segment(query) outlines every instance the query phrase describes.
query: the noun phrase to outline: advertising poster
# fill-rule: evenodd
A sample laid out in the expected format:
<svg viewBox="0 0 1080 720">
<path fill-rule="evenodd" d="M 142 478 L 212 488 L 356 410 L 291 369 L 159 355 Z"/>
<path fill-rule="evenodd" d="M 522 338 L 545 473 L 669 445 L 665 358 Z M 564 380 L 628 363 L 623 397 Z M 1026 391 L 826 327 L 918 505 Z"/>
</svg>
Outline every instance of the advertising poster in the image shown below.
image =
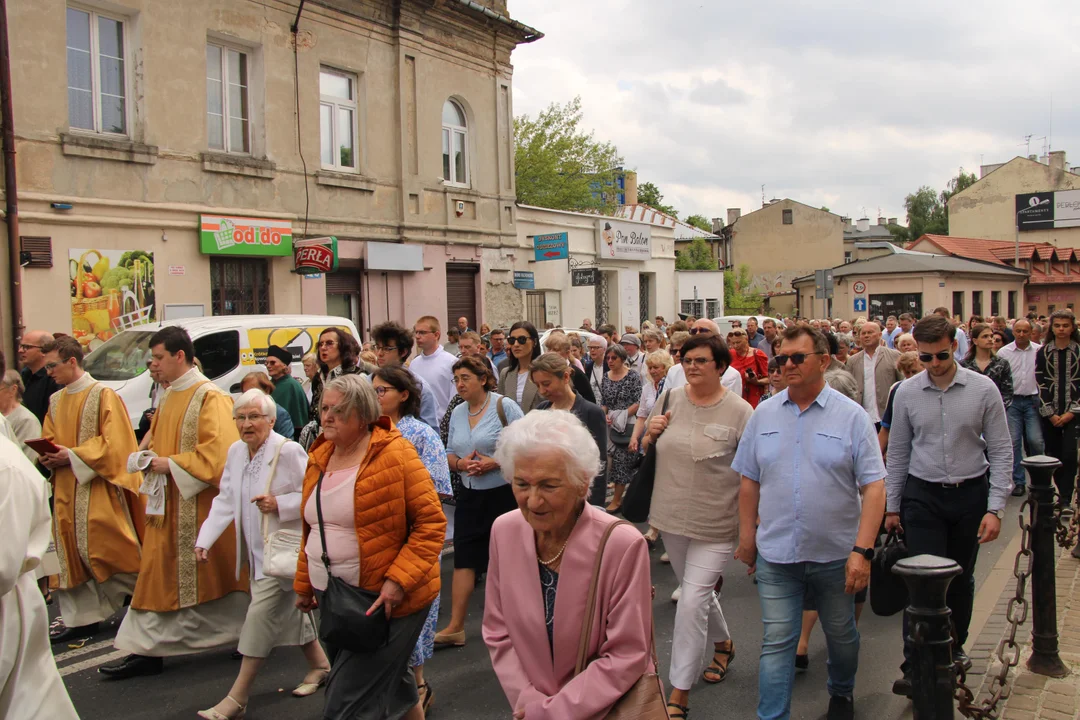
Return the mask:
<svg viewBox="0 0 1080 720">
<path fill-rule="evenodd" d="M 154 257 L 152 253 L 140 250 L 129 251 L 88 249 L 69 249 L 69 283 L 72 319 L 72 334 L 83 346 L 86 352 L 94 350 L 119 331 L 155 321 Z"/>
<path fill-rule="evenodd" d="M 647 225 L 622 222 L 606 219 L 598 220 L 599 230 L 597 252 L 600 259 L 607 259 L 648 260 L 652 257 L 651 244 L 651 227 Z"/>
</svg>

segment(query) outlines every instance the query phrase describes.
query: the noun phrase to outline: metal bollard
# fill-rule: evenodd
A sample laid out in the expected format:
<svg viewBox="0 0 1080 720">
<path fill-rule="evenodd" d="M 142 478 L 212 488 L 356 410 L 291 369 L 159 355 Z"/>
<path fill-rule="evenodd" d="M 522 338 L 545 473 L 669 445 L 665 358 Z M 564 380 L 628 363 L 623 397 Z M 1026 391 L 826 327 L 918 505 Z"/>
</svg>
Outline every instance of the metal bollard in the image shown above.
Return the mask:
<svg viewBox="0 0 1080 720">
<path fill-rule="evenodd" d="M 950 583 L 963 569 L 951 559 L 925 554 L 897 561 L 892 571 L 901 576 L 909 588 L 909 605 L 905 612 L 908 617 L 908 626 L 914 650 L 911 672 L 913 715 L 916 720 L 935 720 L 954 717 L 955 673 L 952 660 L 951 612 L 946 604 L 946 593 Z"/>
<path fill-rule="evenodd" d="M 1031 547 L 1032 553 L 1032 653 L 1027 662 L 1028 669 L 1035 673 L 1053 677 L 1064 677 L 1070 673 L 1059 656 L 1056 608 L 1056 584 L 1055 571 L 1057 552 L 1055 533 L 1056 528 L 1053 475 L 1062 462 L 1052 457 L 1041 455 L 1027 458 L 1021 462 L 1031 476 L 1030 490 L 1035 512 L 1035 521 L 1032 531 Z"/>
</svg>

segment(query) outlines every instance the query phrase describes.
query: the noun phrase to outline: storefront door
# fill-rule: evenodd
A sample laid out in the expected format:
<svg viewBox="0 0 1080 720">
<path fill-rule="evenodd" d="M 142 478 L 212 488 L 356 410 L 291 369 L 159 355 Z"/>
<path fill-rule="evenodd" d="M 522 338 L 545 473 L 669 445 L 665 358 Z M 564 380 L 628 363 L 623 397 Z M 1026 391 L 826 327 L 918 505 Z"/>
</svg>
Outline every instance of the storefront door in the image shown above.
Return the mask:
<svg viewBox="0 0 1080 720">
<path fill-rule="evenodd" d="M 214 316 L 226 315 L 271 314 L 270 296 L 270 285 L 268 261 L 264 258 L 247 258 L 224 256 L 212 256 L 210 260 L 211 284 L 211 309 Z"/>
<path fill-rule="evenodd" d="M 478 318 L 476 290 L 476 276 L 479 269 L 477 265 L 467 264 L 448 264 L 446 268 L 447 300 L 447 321 L 450 327 L 455 326 L 459 317 L 466 317 L 470 328 L 479 328 Z"/>
</svg>

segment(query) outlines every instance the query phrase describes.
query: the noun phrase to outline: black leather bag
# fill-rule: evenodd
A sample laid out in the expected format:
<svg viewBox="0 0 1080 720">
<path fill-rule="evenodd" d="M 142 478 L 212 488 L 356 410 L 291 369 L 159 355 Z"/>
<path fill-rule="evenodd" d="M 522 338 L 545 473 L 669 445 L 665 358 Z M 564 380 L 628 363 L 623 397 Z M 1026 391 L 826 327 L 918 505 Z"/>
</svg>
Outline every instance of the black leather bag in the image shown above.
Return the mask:
<svg viewBox="0 0 1080 720">
<path fill-rule="evenodd" d="M 622 501 L 620 512 L 626 520 L 636 523 L 646 522 L 649 516 L 655 480 L 656 462 L 656 442 L 649 444 L 632 481 L 626 491 Z M 661 413 L 666 413 L 668 405 L 669 393 L 664 392 Z"/>
<path fill-rule="evenodd" d="M 324 476 L 321 472 L 315 491 L 317 512 L 322 550 L 321 558 L 327 573 L 328 581 L 319 606 L 320 613 L 319 636 L 324 643 L 337 649 L 344 649 L 358 653 L 371 652 L 389 643 L 390 620 L 382 607 L 370 615 L 366 613 L 378 598 L 378 594 L 355 587 L 332 575 L 326 547 L 326 539 L 321 508 L 321 484 Z"/>
<path fill-rule="evenodd" d="M 872 611 L 878 616 L 891 616 L 904 610 L 908 604 L 908 595 L 907 586 L 901 577 L 892 572 L 893 566 L 900 560 L 908 556 L 908 548 L 895 530 L 889 533 L 883 546 L 879 548 L 871 564 L 870 591 L 870 603 Z"/>
</svg>

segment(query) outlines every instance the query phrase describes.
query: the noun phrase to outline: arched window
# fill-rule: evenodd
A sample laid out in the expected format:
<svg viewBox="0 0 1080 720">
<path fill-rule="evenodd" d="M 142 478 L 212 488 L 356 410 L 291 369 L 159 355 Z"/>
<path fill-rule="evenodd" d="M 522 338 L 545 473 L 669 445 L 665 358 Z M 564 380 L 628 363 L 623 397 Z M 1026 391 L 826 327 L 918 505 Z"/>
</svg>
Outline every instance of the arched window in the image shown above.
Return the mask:
<svg viewBox="0 0 1080 720">
<path fill-rule="evenodd" d="M 447 100 L 444 105 L 442 115 L 442 130 L 443 178 L 445 182 L 455 185 L 467 186 L 469 181 L 468 172 L 468 146 L 467 125 L 465 113 L 459 104 L 452 100 Z"/>
</svg>

